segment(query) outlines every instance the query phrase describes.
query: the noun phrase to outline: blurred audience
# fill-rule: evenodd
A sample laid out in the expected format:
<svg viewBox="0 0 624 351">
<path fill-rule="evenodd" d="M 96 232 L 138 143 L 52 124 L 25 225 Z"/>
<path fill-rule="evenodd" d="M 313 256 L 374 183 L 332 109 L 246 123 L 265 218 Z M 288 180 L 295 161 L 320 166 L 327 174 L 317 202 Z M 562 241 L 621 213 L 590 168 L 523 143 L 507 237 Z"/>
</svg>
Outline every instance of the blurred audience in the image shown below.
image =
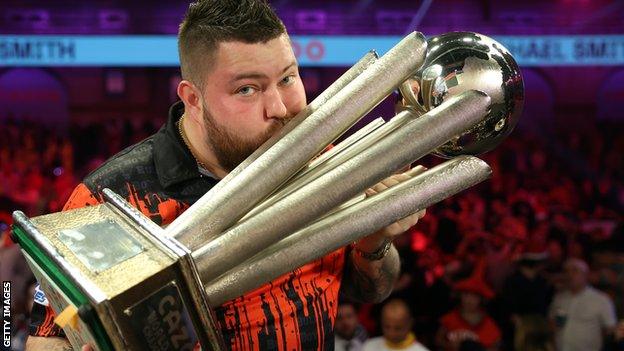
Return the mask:
<svg viewBox="0 0 624 351">
<path fill-rule="evenodd" d="M 570 258 L 564 263 L 565 281 L 565 289 L 556 294 L 550 307 L 549 316 L 555 325 L 557 350 L 568 351 L 600 351 L 604 344 L 604 338 L 615 331 L 616 321 L 615 311 L 612 301 L 606 294 L 595 289 L 588 284 L 589 266 L 579 258 Z"/>
</svg>

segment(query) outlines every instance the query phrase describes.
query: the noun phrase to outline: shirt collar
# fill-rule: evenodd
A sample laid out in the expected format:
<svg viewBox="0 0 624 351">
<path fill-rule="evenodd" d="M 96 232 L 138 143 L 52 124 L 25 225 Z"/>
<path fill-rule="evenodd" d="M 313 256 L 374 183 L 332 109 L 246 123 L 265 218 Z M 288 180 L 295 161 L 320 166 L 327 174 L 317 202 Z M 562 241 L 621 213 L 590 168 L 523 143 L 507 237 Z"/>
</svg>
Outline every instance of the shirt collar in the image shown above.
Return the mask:
<svg viewBox="0 0 624 351">
<path fill-rule="evenodd" d="M 416 339 L 414 333 L 410 332 L 404 340 L 398 343 L 395 343 L 388 340 L 384 338 L 385 343 L 388 348 L 392 350 L 397 350 L 406 349 L 413 345 L 414 344 Z"/>
<path fill-rule="evenodd" d="M 184 112 L 184 105 L 180 100 L 171 106 L 167 121 L 163 127 L 157 132 L 154 138 L 154 159 L 156 171 L 160 184 L 165 188 L 190 179 L 199 178 L 202 176 L 198 168 L 196 161 L 190 151 L 186 146 L 180 135 L 177 125 L 178 121 Z"/>
</svg>

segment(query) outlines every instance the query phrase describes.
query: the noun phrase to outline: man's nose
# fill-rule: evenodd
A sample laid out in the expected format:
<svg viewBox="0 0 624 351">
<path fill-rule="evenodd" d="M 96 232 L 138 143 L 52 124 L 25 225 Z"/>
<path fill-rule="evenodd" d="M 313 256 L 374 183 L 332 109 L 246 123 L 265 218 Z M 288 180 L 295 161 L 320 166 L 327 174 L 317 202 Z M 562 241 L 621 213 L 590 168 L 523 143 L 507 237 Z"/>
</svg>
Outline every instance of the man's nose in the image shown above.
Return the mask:
<svg viewBox="0 0 624 351">
<path fill-rule="evenodd" d="M 287 117 L 288 110 L 283 100 L 280 91 L 276 88 L 266 90 L 265 95 L 266 100 L 265 103 L 266 118 L 277 118 L 281 119 Z"/>
</svg>

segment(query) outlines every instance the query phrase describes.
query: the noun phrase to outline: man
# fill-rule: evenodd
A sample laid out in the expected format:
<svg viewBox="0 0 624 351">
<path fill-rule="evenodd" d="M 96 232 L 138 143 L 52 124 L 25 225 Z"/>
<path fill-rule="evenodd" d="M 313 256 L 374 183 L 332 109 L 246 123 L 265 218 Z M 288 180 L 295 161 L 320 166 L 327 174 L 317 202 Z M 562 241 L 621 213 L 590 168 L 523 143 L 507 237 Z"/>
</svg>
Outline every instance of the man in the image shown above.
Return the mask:
<svg viewBox="0 0 624 351">
<path fill-rule="evenodd" d="M 456 283 L 453 288 L 459 295 L 459 306 L 441 317 L 439 329 L 436 336 L 436 341 L 441 350 L 457 351 L 472 344 L 478 343 L 488 350 L 498 350 L 501 338 L 501 333 L 498 326 L 483 307 L 485 301 L 494 298 L 494 293 L 484 280 L 485 261 L 481 260 L 471 276 Z"/>
<path fill-rule="evenodd" d="M 552 297 L 552 288 L 541 274 L 545 259 L 549 256 L 545 249 L 537 248 L 525 248 L 516 261 L 517 265 L 516 271 L 505 280 L 500 298 L 507 317 L 531 314 L 538 314 L 546 317 L 549 303 Z"/>
<path fill-rule="evenodd" d="M 335 351 L 361 351 L 364 343 L 367 337 L 367 334 L 364 328 L 360 323 L 358 319 L 358 312 L 354 303 L 347 301 L 341 301 L 338 307 L 335 323 Z"/>
<path fill-rule="evenodd" d="M 392 299 L 383 306 L 381 313 L 381 324 L 383 336 L 370 339 L 364 344 L 364 351 L 406 350 L 407 351 L 425 351 L 429 350 L 417 341 L 412 331 L 413 319 L 408 306 L 403 300 L 397 299 Z"/>
<path fill-rule="evenodd" d="M 611 299 L 605 294 L 596 290 L 588 284 L 587 278 L 589 271 L 587 264 L 582 260 L 574 258 L 566 261 L 564 265 L 564 270 L 566 281 L 566 289 L 556 295 L 550 307 L 549 315 L 556 328 L 555 338 L 557 349 L 561 351 L 598 351 L 602 349 L 604 337 L 614 331 L 616 323 L 615 310 Z"/>
<path fill-rule="evenodd" d="M 263 0 L 205 0 L 191 4 L 179 32 L 179 52 L 183 79 L 176 90 L 181 101 L 172 106 L 167 123 L 158 133 L 116 155 L 86 177 L 76 189 L 65 206 L 65 210 L 95 204 L 102 201 L 101 189 L 107 187 L 121 195 L 159 225 L 169 224 L 293 117 L 306 105 L 306 97 L 286 28 Z M 333 349 L 333 328 L 339 289 L 352 298 L 369 301 L 381 301 L 387 296 L 398 273 L 399 261 L 397 251 L 388 244 L 391 239 L 416 223 L 422 212 L 406 218 L 355 243 L 351 250 L 342 248 L 217 308 L 216 315 L 227 347 L 236 350 L 311 349 Z M 53 324 L 53 313 L 47 305 L 37 303 L 33 310 L 33 322 L 27 348 L 31 350 L 68 347 L 61 330 Z M 378 184 L 367 193 L 379 192 L 405 179 L 405 175 L 397 175 Z"/>
<path fill-rule="evenodd" d="M 500 324 L 503 334 L 503 342 L 506 349 L 511 349 L 513 344 L 515 323 L 522 317 L 528 316 L 528 320 L 537 320 L 536 314 L 546 319 L 548 308 L 553 295 L 553 290 L 547 280 L 543 277 L 541 272 L 548 254 L 546 250 L 540 244 L 530 243 L 523 250 L 517 260 L 517 266 L 515 272 L 505 280 L 503 288 L 496 300 L 499 314 L 497 319 Z"/>
</svg>

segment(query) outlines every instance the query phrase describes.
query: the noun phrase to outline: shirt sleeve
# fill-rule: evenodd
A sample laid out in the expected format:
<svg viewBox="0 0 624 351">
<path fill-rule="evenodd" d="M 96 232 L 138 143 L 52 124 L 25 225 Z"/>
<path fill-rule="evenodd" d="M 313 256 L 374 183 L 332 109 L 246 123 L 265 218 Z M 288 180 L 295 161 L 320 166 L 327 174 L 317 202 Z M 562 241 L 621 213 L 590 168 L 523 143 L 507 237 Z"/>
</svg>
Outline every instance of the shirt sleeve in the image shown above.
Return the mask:
<svg viewBox="0 0 624 351">
<path fill-rule="evenodd" d="M 54 310 L 50 307 L 44 292 L 37 286 L 35 290 L 33 308 L 32 306 L 29 328 L 29 334 L 33 336 L 48 337 L 56 336 L 57 337 L 64 337 L 65 335 L 62 329 L 58 325 L 54 323 L 55 315 Z M 82 183 L 75 188 L 68 201 L 64 206 L 63 211 L 89 206 L 96 205 L 101 202 L 88 188 L 87 186 Z"/>
<path fill-rule="evenodd" d="M 601 326 L 605 329 L 609 329 L 615 327 L 616 323 L 617 323 L 616 318 L 614 305 L 609 296 L 603 295 L 600 311 L 600 318 Z"/>
<path fill-rule="evenodd" d="M 93 206 L 101 203 L 102 199 L 91 192 L 85 184 L 81 182 L 74 190 L 70 196 L 69 199 L 63 208 L 63 211 L 80 208 L 88 206 Z"/>
</svg>

